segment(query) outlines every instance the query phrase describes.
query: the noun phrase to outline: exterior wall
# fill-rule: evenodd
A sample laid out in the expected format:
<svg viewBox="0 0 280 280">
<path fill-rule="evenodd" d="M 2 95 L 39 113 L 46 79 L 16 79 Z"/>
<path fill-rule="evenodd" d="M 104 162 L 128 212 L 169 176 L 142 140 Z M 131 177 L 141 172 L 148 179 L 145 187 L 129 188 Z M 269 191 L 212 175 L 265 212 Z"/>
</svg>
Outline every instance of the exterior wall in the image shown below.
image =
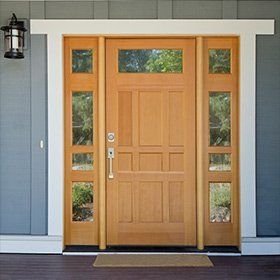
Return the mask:
<svg viewBox="0 0 280 280">
<path fill-rule="evenodd" d="M 47 220 L 46 149 L 40 150 L 39 141 L 44 139 L 46 147 L 46 80 L 47 76 L 46 69 L 46 45 L 44 36 L 27 36 L 27 49 L 23 60 L 12 60 L 4 59 L 3 46 L 3 36 L 1 33 L 0 50 L 0 234 L 47 234 Z M 0 25 L 5 25 L 12 11 L 16 13 L 19 18 L 27 18 L 44 15 L 38 10 L 30 10 L 29 2 L 0 2 Z"/>
<path fill-rule="evenodd" d="M 276 215 L 280 210 L 280 151 L 278 147 L 280 143 L 280 78 L 280 48 L 280 35 L 279 31 L 280 13 L 280 1 L 255 1 L 215 0 L 211 1 L 155 0 L 114 0 L 110 1 L 101 0 L 97 1 L 45 1 L 30 2 L 0 1 L 0 25 L 5 24 L 12 11 L 20 18 L 74 19 L 109 18 L 124 18 L 128 19 L 143 18 L 155 19 L 160 18 L 211 18 L 215 19 L 230 18 L 276 18 L 276 36 L 259 36 L 257 43 L 257 184 L 258 234 L 266 236 L 280 236 L 280 215 Z M 0 52 L 0 223 L 0 234 L 47 234 L 46 157 L 46 150 L 39 149 L 39 141 L 46 138 L 46 49 L 44 36 L 35 35 L 28 39 L 28 48 L 25 59 L 21 61 L 11 61 L 3 59 L 3 51 Z M 16 73 L 16 82 L 10 77 Z M 1 50 L 3 45 L 1 41 Z"/>
<path fill-rule="evenodd" d="M 275 25 L 276 31 L 274 36 L 257 36 L 257 88 L 256 105 L 257 125 L 256 129 L 257 151 L 257 168 L 256 172 L 257 180 L 257 232 L 259 236 L 280 236 L 280 150 L 279 146 L 280 142 L 280 1 L 240 1 L 238 4 L 238 18 L 255 19 L 276 18 Z"/>
</svg>

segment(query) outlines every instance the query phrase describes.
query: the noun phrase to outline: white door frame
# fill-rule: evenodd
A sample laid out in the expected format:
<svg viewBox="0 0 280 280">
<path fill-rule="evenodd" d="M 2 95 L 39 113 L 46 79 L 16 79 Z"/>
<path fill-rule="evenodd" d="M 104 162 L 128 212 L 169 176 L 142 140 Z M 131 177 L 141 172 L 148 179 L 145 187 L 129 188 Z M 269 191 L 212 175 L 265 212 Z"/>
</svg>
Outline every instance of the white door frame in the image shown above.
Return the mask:
<svg viewBox="0 0 280 280">
<path fill-rule="evenodd" d="M 274 33 L 274 20 L 128 20 L 31 20 L 31 34 L 47 34 L 48 72 L 48 237 L 57 237 L 60 243 L 58 247 L 57 239 L 53 247 L 47 252 L 61 253 L 63 248 L 63 230 L 64 180 L 64 133 L 63 68 L 63 35 L 90 35 L 94 36 L 119 35 L 158 35 L 175 36 L 181 35 L 185 36 L 234 35 L 240 36 L 240 89 L 239 93 L 240 101 L 239 105 L 240 157 L 240 217 L 242 254 L 257 254 L 265 250 L 266 254 L 280 252 L 280 239 L 274 239 L 275 243 L 265 239 L 257 238 L 256 221 L 256 103 L 256 34 L 270 35 Z"/>
</svg>

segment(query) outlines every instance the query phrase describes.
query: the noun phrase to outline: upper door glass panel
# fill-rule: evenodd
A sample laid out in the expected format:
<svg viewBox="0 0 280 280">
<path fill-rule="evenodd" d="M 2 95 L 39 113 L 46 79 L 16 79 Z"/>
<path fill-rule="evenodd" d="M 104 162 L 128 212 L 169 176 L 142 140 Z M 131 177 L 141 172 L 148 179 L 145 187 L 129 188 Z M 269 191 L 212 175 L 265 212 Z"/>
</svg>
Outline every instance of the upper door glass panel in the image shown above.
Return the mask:
<svg viewBox="0 0 280 280">
<path fill-rule="evenodd" d="M 123 49 L 118 51 L 118 69 L 120 73 L 182 73 L 183 69 L 183 50 L 167 49 Z"/>
<path fill-rule="evenodd" d="M 231 50 L 229 49 L 210 49 L 209 52 L 209 73 L 214 74 L 229 74 L 231 71 Z"/>
<path fill-rule="evenodd" d="M 93 69 L 93 52 L 90 48 L 90 50 L 72 50 L 72 72 L 75 73 L 92 73 Z"/>
</svg>

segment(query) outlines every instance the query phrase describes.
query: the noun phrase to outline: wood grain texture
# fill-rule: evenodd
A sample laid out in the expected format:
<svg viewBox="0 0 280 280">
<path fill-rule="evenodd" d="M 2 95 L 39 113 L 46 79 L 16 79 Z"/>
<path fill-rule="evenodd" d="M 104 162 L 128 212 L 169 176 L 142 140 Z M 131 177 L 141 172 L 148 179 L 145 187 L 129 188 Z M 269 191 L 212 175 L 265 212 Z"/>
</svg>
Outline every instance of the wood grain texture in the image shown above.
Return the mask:
<svg viewBox="0 0 280 280">
<path fill-rule="evenodd" d="M 107 132 L 114 132 L 116 136 L 115 143 L 108 143 L 107 147 L 115 147 L 115 157 L 113 165 L 114 173 L 114 179 L 107 179 L 107 237 L 109 245 L 196 245 L 195 155 L 195 39 L 106 39 L 106 126 Z M 183 73 L 118 73 L 118 49 L 124 49 L 183 49 Z"/>
<path fill-rule="evenodd" d="M 221 280 L 232 280 L 236 279 L 245 280 L 280 279 L 280 256 L 261 256 L 227 257 L 209 257 L 215 267 L 205 268 L 181 268 L 171 268 L 167 267 L 155 268 L 94 268 L 92 265 L 96 257 L 88 256 L 74 256 L 52 255 L 34 255 L 12 254 L 0 254 L 0 273 L 1 279 L 21 280 L 26 279 L 60 280 L 89 279 L 101 280 L 105 279 L 120 280 L 138 280 L 142 279 L 151 280 L 167 280 L 174 279 L 179 280 L 191 279 L 195 280 L 202 279 L 209 279 L 210 274 L 212 279 Z"/>
<path fill-rule="evenodd" d="M 105 157 L 106 159 L 105 142 L 106 137 L 105 132 L 105 85 L 105 37 L 99 37 L 98 40 L 98 171 L 99 193 L 99 249 L 106 249 L 106 180 L 105 176 L 106 170 L 106 164 Z"/>
<path fill-rule="evenodd" d="M 203 38 L 199 36 L 196 40 L 196 102 L 196 129 L 197 149 L 196 148 L 197 170 L 196 179 L 197 185 L 197 246 L 201 251 L 204 247 L 204 174 L 203 169 L 204 167 L 205 155 L 203 151 L 204 145 L 203 141 L 204 139 L 203 135 L 204 131 L 204 119 L 203 96 Z"/>
<path fill-rule="evenodd" d="M 239 39 L 236 37 L 205 37 L 203 40 L 203 103 L 204 110 L 203 145 L 204 162 L 203 160 L 204 179 L 204 205 L 208 205 L 204 209 L 204 245 L 232 245 L 239 246 L 239 205 L 238 152 L 238 141 L 239 137 L 238 128 L 238 83 L 239 69 L 238 62 L 239 56 L 238 51 Z M 231 129 L 231 135 L 230 146 L 210 146 L 209 123 L 209 99 L 210 92 L 229 92 L 231 105 L 230 109 Z M 231 222 L 210 222 L 210 195 L 209 186 L 210 182 L 231 182 Z M 229 74 L 213 74 L 209 73 L 209 49 L 231 49 L 231 70 Z M 209 164 L 208 157 L 209 153 L 231 153 L 231 172 L 213 172 L 209 171 Z"/>
<path fill-rule="evenodd" d="M 98 245 L 98 214 L 99 210 L 98 203 L 98 176 L 97 172 L 98 168 L 98 162 L 96 159 L 98 155 L 97 142 L 97 102 L 98 98 L 97 91 L 97 79 L 98 67 L 97 63 L 98 51 L 97 38 L 68 37 L 64 39 L 64 107 L 65 113 L 64 117 L 65 123 L 65 206 L 64 212 L 65 214 L 64 223 L 64 239 L 65 245 Z M 72 91 L 90 91 L 93 95 L 93 145 L 72 145 Z M 72 222 L 72 182 L 93 182 L 93 222 Z M 71 57 L 72 49 L 93 49 L 93 73 L 72 73 L 72 55 Z M 72 154 L 77 152 L 93 153 L 94 157 L 94 166 L 93 171 L 72 171 Z"/>
</svg>

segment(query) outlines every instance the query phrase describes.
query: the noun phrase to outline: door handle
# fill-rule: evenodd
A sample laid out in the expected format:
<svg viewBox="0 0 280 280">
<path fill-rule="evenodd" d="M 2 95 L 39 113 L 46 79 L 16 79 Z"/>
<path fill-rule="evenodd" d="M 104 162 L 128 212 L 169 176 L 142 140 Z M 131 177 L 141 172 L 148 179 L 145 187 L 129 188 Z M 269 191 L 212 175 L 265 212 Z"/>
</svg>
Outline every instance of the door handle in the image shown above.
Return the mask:
<svg viewBox="0 0 280 280">
<path fill-rule="evenodd" d="M 113 179 L 114 177 L 113 170 L 113 166 L 114 152 L 114 148 L 108 148 L 108 152 L 109 166 L 109 172 L 108 177 L 109 179 Z"/>
</svg>

